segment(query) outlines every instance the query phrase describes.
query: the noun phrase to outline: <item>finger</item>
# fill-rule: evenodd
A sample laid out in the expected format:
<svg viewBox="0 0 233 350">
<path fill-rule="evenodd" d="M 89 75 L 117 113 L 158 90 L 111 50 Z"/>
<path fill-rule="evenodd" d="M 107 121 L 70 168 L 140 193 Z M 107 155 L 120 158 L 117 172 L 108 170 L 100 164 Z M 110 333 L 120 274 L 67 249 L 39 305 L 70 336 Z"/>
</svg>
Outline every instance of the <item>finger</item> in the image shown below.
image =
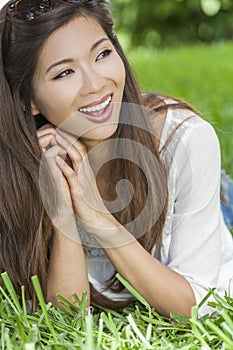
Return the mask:
<svg viewBox="0 0 233 350">
<path fill-rule="evenodd" d="M 47 123 L 45 124 L 41 127 L 37 130 L 39 131 L 40 130 L 42 130 L 46 129 L 51 128 L 55 129 L 54 125 L 50 123 Z"/>
<path fill-rule="evenodd" d="M 60 145 L 66 149 L 68 155 L 72 163 L 72 166 L 76 174 L 76 176 L 82 183 L 82 179 L 91 179 L 92 182 L 93 180 L 93 173 L 91 168 L 89 162 L 85 145 L 80 141 L 76 140 L 75 139 L 75 138 L 69 135 L 64 137 L 62 136 L 68 133 L 60 132 L 60 133 L 56 135 L 56 140 Z M 71 144 L 71 143 L 74 139 L 75 141 Z M 77 180 L 76 178 L 76 182 L 77 184 Z"/>
<path fill-rule="evenodd" d="M 87 158 L 86 149 L 84 145 L 80 142 L 76 141 L 71 145 L 70 146 L 69 141 L 65 140 L 59 135 L 56 137 L 56 141 L 60 143 L 61 147 L 64 147 L 70 160 L 71 160 L 72 166 L 72 167 L 77 175 L 81 176 L 80 171 L 80 166 L 84 160 L 88 160 Z"/>
<path fill-rule="evenodd" d="M 58 145 L 56 145 L 52 147 L 45 151 L 44 154 L 47 160 L 48 159 L 52 159 L 54 160 L 57 155 L 62 156 L 66 156 L 67 154 L 65 150 Z"/>
<path fill-rule="evenodd" d="M 82 142 L 75 140 L 75 138 L 69 135 L 64 136 L 65 133 L 61 132 L 56 134 L 56 140 L 60 145 L 66 149 L 68 155 L 72 163 L 72 169 L 60 160 L 60 165 L 66 177 L 69 178 L 69 184 L 71 188 L 73 193 L 72 197 L 76 196 L 77 186 L 81 191 L 82 183 L 86 183 L 87 179 L 93 182 L 93 174 L 89 164 L 85 145 Z"/>
<path fill-rule="evenodd" d="M 60 169 L 57 165 L 55 161 L 55 157 L 58 156 L 61 151 L 61 149 L 59 146 L 55 146 L 47 150 L 45 150 L 43 154 L 43 156 L 41 160 L 42 164 L 46 164 L 46 167 L 42 166 L 41 169 L 43 175 L 43 171 L 47 168 L 48 169 L 51 176 L 51 178 L 54 182 L 55 184 L 60 183 L 61 173 Z"/>
<path fill-rule="evenodd" d="M 66 179 L 68 183 L 72 194 L 72 198 L 77 198 L 78 192 L 78 188 L 77 177 L 76 173 L 64 160 L 60 155 L 57 155 L 55 158 L 56 163 L 60 170 L 62 172 Z"/>
<path fill-rule="evenodd" d="M 86 146 L 79 140 L 78 140 L 77 136 L 74 135 L 66 132 L 65 131 L 58 128 L 55 130 L 57 131 L 57 135 L 58 137 L 60 136 L 65 141 L 67 141 L 67 145 L 73 145 L 78 148 L 79 151 L 83 154 L 87 153 L 86 152 Z M 62 140 L 61 141 L 62 143 Z"/>
<path fill-rule="evenodd" d="M 61 134 L 60 132 L 56 134 L 56 139 L 57 143 L 67 150 L 67 154 L 69 152 L 71 148 L 76 148 L 78 152 L 83 156 L 81 157 L 85 157 L 86 153 L 86 148 L 84 144 L 80 141 L 79 141 L 74 137 L 69 135 Z"/>
<path fill-rule="evenodd" d="M 48 134 L 52 134 L 54 135 L 56 134 L 56 130 L 54 126 L 50 124 L 47 124 L 45 125 L 39 129 L 37 131 L 37 136 L 40 137 Z"/>
<path fill-rule="evenodd" d="M 77 138 L 75 138 L 75 137 L 71 135 L 66 133 L 62 133 L 57 131 L 56 135 L 56 139 L 58 143 L 60 143 L 63 147 L 68 148 L 72 146 L 77 140 Z"/>
<path fill-rule="evenodd" d="M 43 197 L 48 206 L 49 210 L 48 211 L 50 214 L 53 222 L 61 223 L 67 215 L 73 214 L 73 209 L 71 197 L 70 193 L 69 184 L 66 178 L 60 168 L 57 164 L 55 160 L 56 157 L 60 157 L 59 154 L 64 151 L 58 146 L 54 146 L 54 147 L 45 152 L 45 158 L 48 168 L 50 175 L 50 181 L 52 181 L 53 187 L 41 186 L 42 192 L 44 188 Z M 46 177 L 41 176 L 42 181 L 46 181 L 47 177 Z M 47 176 L 47 172 L 44 174 Z M 52 211 L 49 211 L 51 207 Z"/>
<path fill-rule="evenodd" d="M 38 139 L 40 147 L 43 148 L 47 149 L 48 147 L 49 146 L 53 146 L 57 145 L 56 139 L 55 139 L 54 135 L 50 134 L 46 134 L 48 135 L 41 136 Z"/>
</svg>

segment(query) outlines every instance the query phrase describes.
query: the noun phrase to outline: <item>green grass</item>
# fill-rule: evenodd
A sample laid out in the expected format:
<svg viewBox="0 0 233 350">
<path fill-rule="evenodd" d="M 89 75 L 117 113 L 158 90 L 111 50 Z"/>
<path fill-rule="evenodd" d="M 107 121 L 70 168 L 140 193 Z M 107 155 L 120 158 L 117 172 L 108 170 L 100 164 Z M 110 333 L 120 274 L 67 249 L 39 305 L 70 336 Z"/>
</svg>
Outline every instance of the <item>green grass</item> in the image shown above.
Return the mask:
<svg viewBox="0 0 233 350">
<path fill-rule="evenodd" d="M 27 313 L 24 295 L 24 289 L 22 289 L 22 301 L 19 300 L 15 293 L 8 276 L 5 272 L 2 276 L 4 284 L 0 289 L 0 317 L 1 321 L 0 340 L 0 349 L 5 350 L 19 349 L 26 350 L 44 349 L 51 350 L 79 349 L 92 350 L 110 349 L 119 350 L 136 349 L 140 350 L 153 349 L 193 349 L 233 349 L 233 299 L 226 296 L 222 299 L 211 290 L 209 295 L 213 295 L 216 300 L 212 305 L 218 313 L 198 319 L 197 313 L 198 307 L 192 308 L 192 314 L 190 318 L 174 314 L 168 319 L 162 317 L 149 307 L 145 300 L 136 293 L 139 299 L 134 306 L 128 307 L 120 312 L 95 307 L 90 309 L 85 308 L 86 297 L 84 293 L 82 301 L 78 300 L 79 309 L 61 295 L 66 311 L 50 304 L 45 303 L 37 278 L 33 276 L 33 282 L 41 308 L 34 314 Z M 126 287 L 132 288 L 123 280 Z"/>
<path fill-rule="evenodd" d="M 200 45 L 172 48 L 160 50 L 151 50 L 140 48 L 133 50 L 128 50 L 128 56 L 133 67 L 137 78 L 143 91 L 157 91 L 183 98 L 190 103 L 200 111 L 205 119 L 211 122 L 217 133 L 220 141 L 222 152 L 222 163 L 227 172 L 233 176 L 233 163 L 232 159 L 233 139 L 233 69 L 232 61 L 233 55 L 233 42 L 216 44 L 211 46 Z"/>
</svg>

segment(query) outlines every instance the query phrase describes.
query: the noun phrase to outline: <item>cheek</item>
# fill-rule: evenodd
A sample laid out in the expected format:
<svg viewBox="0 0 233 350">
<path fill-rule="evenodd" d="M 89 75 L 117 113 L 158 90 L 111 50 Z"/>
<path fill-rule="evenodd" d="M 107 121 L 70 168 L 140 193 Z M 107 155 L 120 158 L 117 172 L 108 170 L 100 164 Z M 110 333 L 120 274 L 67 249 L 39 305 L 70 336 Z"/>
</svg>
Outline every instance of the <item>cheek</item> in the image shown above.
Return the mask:
<svg viewBox="0 0 233 350">
<path fill-rule="evenodd" d="M 105 77 L 106 77 L 114 83 L 118 89 L 118 95 L 124 89 L 125 81 L 125 68 L 123 63 L 121 59 L 118 55 L 119 54 L 115 53 L 113 58 L 108 63 L 104 65 L 104 69 L 101 72 L 101 74 Z"/>
<path fill-rule="evenodd" d="M 115 72 L 116 80 L 118 84 L 121 88 L 122 89 L 123 89 L 125 84 L 125 80 L 126 74 L 124 65 L 122 61 L 118 55 L 118 61 L 115 67 L 116 67 Z"/>
<path fill-rule="evenodd" d="M 41 114 L 50 122 L 55 125 L 58 125 L 64 120 L 66 115 L 69 114 L 66 106 L 67 98 L 61 91 L 43 87 L 43 89 L 37 89 L 36 94 L 36 104 Z"/>
</svg>

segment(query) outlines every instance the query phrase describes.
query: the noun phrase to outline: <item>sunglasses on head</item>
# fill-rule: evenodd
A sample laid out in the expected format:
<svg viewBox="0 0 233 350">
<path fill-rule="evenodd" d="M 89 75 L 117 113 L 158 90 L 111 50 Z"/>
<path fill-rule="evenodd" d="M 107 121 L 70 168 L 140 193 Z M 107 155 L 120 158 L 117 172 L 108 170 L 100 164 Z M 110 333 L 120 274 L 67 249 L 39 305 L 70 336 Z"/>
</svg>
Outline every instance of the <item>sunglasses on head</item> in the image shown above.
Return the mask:
<svg viewBox="0 0 233 350">
<path fill-rule="evenodd" d="M 54 8 L 55 0 L 16 0 L 8 6 L 6 13 L 6 18 L 9 19 L 13 16 L 14 17 L 21 20 L 29 21 L 43 14 L 48 12 Z M 74 3 L 72 4 L 85 3 L 91 0 L 58 0 L 59 2 L 64 3 Z"/>
</svg>

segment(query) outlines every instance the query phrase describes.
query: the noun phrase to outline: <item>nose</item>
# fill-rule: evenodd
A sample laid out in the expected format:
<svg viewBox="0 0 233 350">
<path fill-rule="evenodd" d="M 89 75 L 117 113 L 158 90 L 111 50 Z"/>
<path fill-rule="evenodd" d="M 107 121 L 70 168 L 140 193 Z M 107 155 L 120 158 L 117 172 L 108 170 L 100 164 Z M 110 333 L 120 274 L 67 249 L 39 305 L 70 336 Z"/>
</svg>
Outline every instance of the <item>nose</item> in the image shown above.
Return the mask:
<svg viewBox="0 0 233 350">
<path fill-rule="evenodd" d="M 106 84 L 106 80 L 104 76 L 99 72 L 98 72 L 90 67 L 86 67 L 86 68 L 82 70 L 82 85 L 80 91 L 80 95 L 95 94 L 99 92 L 104 88 Z"/>
</svg>

